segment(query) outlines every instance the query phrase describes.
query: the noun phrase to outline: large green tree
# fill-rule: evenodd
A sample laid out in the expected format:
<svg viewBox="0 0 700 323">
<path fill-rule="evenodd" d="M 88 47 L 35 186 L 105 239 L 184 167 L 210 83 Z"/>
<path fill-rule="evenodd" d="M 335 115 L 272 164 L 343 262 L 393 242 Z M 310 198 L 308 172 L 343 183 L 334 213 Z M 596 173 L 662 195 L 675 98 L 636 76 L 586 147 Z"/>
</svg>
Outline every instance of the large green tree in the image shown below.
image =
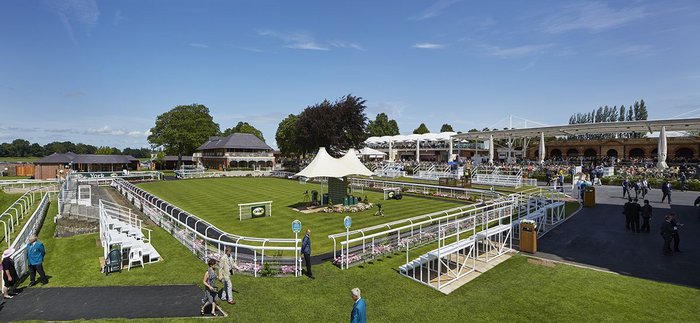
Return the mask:
<svg viewBox="0 0 700 323">
<path fill-rule="evenodd" d="M 278 148 L 282 154 L 287 156 L 300 153 L 297 143 L 297 131 L 296 124 L 299 118 L 299 115 L 290 114 L 284 119 L 279 123 L 275 136 Z"/>
<path fill-rule="evenodd" d="M 374 120 L 370 120 L 367 126 L 368 131 L 370 136 L 378 136 L 376 137 L 398 135 L 400 134 L 398 125 L 396 121 L 392 119 L 390 120 L 385 113 L 379 113 Z"/>
<path fill-rule="evenodd" d="M 191 155 L 197 147 L 201 145 L 210 137 L 219 134 L 219 125 L 215 123 L 206 106 L 199 104 L 192 104 L 190 105 L 180 105 L 158 116 L 156 120 L 155 125 L 150 131 L 151 133 L 148 137 L 148 141 L 155 147 L 163 147 L 168 154 L 178 155 L 178 162 L 177 166 L 179 169 L 183 155 Z"/>
<path fill-rule="evenodd" d="M 440 132 L 454 132 L 453 127 L 449 124 L 446 123 L 441 126 Z"/>
<path fill-rule="evenodd" d="M 222 134 L 223 136 L 227 136 L 234 133 L 247 133 L 255 135 L 255 136 L 264 141 L 265 141 L 262 132 L 253 126 L 246 122 L 238 122 L 238 124 L 234 127 L 226 129 Z"/>
<path fill-rule="evenodd" d="M 421 134 L 428 133 L 430 132 L 426 125 L 423 123 L 421 123 L 418 128 L 417 128 L 413 130 L 413 134 Z"/>
<path fill-rule="evenodd" d="M 326 147 L 332 155 L 351 148 L 359 148 L 367 138 L 367 119 L 364 113 L 366 108 L 364 98 L 347 95 L 332 103 L 327 100 L 313 106 L 309 106 L 300 114 L 296 124 L 297 137 L 296 144 L 301 154 L 314 152 L 320 147 Z"/>
</svg>

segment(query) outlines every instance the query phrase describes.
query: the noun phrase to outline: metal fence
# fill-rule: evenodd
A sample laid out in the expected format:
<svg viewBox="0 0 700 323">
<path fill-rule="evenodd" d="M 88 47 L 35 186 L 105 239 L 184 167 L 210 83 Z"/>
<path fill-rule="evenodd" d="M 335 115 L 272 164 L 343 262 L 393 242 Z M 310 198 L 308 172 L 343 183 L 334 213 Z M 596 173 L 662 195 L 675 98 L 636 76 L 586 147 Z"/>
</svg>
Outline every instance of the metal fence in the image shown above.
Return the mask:
<svg viewBox="0 0 700 323">
<path fill-rule="evenodd" d="M 31 217 L 11 244 L 11 248 L 16 250 L 11 257 L 12 257 L 18 276 L 22 277 L 28 273 L 28 267 L 26 247 L 30 236 L 33 235 L 37 235 L 46 215 L 49 205 L 50 195 L 47 191 L 42 198 L 39 205 Z"/>
<path fill-rule="evenodd" d="M 231 247 L 235 261 L 241 260 L 243 264 L 239 265 L 244 271 L 252 274 L 257 277 L 266 263 L 266 252 L 268 262 L 267 266 L 279 266 L 278 271 L 282 273 L 300 275 L 299 261 L 300 239 L 269 238 L 249 237 L 228 233 L 202 219 L 183 210 L 138 187 L 126 181 L 119 179 L 115 179 L 112 185 L 136 207 L 143 211 L 152 221 L 170 233 L 179 241 L 205 262 L 210 256 L 220 253 L 226 247 Z M 282 256 L 284 252 L 294 252 L 294 257 Z"/>
</svg>

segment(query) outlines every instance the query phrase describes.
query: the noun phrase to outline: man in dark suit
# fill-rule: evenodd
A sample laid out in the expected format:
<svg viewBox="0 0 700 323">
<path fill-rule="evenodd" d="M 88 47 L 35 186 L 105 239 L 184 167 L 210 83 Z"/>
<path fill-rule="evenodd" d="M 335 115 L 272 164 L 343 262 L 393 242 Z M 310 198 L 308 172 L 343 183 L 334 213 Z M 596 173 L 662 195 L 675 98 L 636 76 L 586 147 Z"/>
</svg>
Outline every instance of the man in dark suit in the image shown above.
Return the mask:
<svg viewBox="0 0 700 323">
<path fill-rule="evenodd" d="M 663 247 L 662 251 L 664 255 L 671 255 L 672 251 L 670 247 L 673 231 L 673 226 L 671 223 L 671 216 L 666 214 L 665 220 L 661 227 L 660 233 L 664 241 Z"/>
<path fill-rule="evenodd" d="M 310 239 L 311 229 L 307 229 L 304 237 L 302 241 L 302 245 L 301 250 L 305 263 L 306 267 L 306 274 L 309 278 L 314 279 L 316 279 L 315 278 L 312 273 L 311 268 L 311 244 Z"/>
<path fill-rule="evenodd" d="M 678 231 L 679 227 L 683 225 L 684 224 L 679 223 L 675 214 L 671 212 L 670 216 L 671 218 L 670 222 L 673 227 L 672 235 L 671 236 L 673 241 L 674 249 L 675 252 L 682 252 L 679 248 L 679 242 L 680 240 Z"/>
<path fill-rule="evenodd" d="M 697 196 L 699 197 L 695 200 L 694 205 L 695 206 L 699 206 L 698 211 L 698 216 L 700 219 L 700 196 Z"/>
<path fill-rule="evenodd" d="M 641 211 L 641 207 L 638 202 L 638 198 L 635 198 L 633 202 L 630 206 L 629 209 L 629 213 L 632 231 L 639 233 L 640 231 L 640 225 L 639 227 L 640 222 L 639 219 Z"/>
<path fill-rule="evenodd" d="M 366 307 L 365 300 L 361 296 L 361 292 L 359 288 L 353 288 L 351 292 L 352 298 L 354 301 L 353 308 L 351 314 L 351 323 L 366 323 Z"/>
<path fill-rule="evenodd" d="M 642 206 L 641 213 L 643 221 L 641 228 L 641 230 L 646 232 L 650 232 L 650 219 L 652 215 L 652 208 L 650 204 L 649 205 L 649 200 L 644 200 L 644 205 Z"/>
<path fill-rule="evenodd" d="M 667 196 L 668 198 L 668 204 L 671 204 L 671 195 L 672 187 L 668 180 L 665 180 L 661 187 L 663 195 L 662 198 L 662 202 L 661 200 L 662 204 Z"/>
<path fill-rule="evenodd" d="M 630 210 L 632 202 L 632 201 L 631 197 L 624 205 L 623 208 L 623 213 L 625 216 L 626 230 L 628 230 L 630 229 L 631 221 L 631 212 Z"/>
</svg>

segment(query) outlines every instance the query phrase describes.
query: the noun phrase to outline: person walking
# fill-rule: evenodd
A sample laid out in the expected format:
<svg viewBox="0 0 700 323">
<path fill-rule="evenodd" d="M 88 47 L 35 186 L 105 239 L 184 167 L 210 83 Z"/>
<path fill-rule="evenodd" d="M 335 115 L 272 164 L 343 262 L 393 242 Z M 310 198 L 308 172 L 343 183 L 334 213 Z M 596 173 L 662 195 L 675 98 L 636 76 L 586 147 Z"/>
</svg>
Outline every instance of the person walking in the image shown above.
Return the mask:
<svg viewBox="0 0 700 323">
<path fill-rule="evenodd" d="M 311 279 L 315 279 L 315 278 L 312 273 L 311 266 L 311 244 L 310 239 L 311 229 L 307 229 L 304 237 L 302 241 L 302 245 L 301 250 L 305 263 L 306 269 L 306 275 Z"/>
<path fill-rule="evenodd" d="M 18 281 L 18 275 L 16 271 L 15 264 L 11 256 L 15 253 L 15 249 L 10 247 L 10 248 L 4 251 L 2 257 L 2 263 L 0 269 L 2 272 L 3 287 L 2 291 L 4 299 L 9 299 L 13 298 L 14 289 Z"/>
<path fill-rule="evenodd" d="M 230 265 L 228 254 L 230 254 L 230 247 L 225 248 L 225 254 L 220 260 L 218 268 L 218 273 L 217 277 L 223 284 L 222 294 L 220 296 L 221 299 L 226 301 L 230 304 L 235 304 L 235 301 L 233 301 L 232 293 L 231 274 L 232 271 Z"/>
<path fill-rule="evenodd" d="M 204 274 L 203 281 L 205 288 L 205 297 L 203 300 L 204 304 L 202 306 L 200 310 L 200 315 L 205 315 L 204 311 L 207 306 L 211 304 L 211 316 L 218 316 L 216 312 L 217 305 L 215 301 L 217 294 L 217 290 L 216 283 L 217 277 L 216 270 L 217 260 L 210 258 L 207 263 L 209 267 Z"/>
<path fill-rule="evenodd" d="M 681 172 L 679 180 L 680 182 L 680 189 L 681 191 L 685 191 L 688 190 L 687 181 L 687 177 L 685 173 L 686 172 Z"/>
<path fill-rule="evenodd" d="M 678 228 L 684 225 L 680 223 L 679 222 L 675 213 L 671 213 L 670 215 L 671 219 L 670 223 L 671 223 L 673 227 L 672 236 L 671 235 L 673 242 L 673 248 L 674 252 L 682 252 L 679 248 L 679 243 L 680 241 Z"/>
<path fill-rule="evenodd" d="M 365 301 L 361 296 L 361 292 L 359 288 L 353 288 L 351 292 L 351 296 L 354 301 L 353 307 L 351 312 L 351 316 L 350 323 L 366 323 L 366 305 Z"/>
<path fill-rule="evenodd" d="M 700 196 L 698 196 L 694 202 L 694 206 L 698 206 L 699 207 L 698 210 L 698 218 L 700 218 Z"/>
<path fill-rule="evenodd" d="M 629 185 L 629 180 L 626 178 L 625 178 L 622 183 L 623 195 L 622 197 L 625 198 L 628 193 Z"/>
<path fill-rule="evenodd" d="M 47 284 L 48 282 L 44 270 L 43 265 L 43 261 L 46 253 L 45 248 L 42 242 L 38 241 L 36 235 L 30 235 L 28 242 L 27 249 L 27 257 L 29 266 L 30 282 L 29 287 L 34 286 L 36 283 L 35 277 L 37 272 L 39 273 L 42 284 Z"/>
<path fill-rule="evenodd" d="M 661 187 L 663 195 L 662 198 L 661 202 L 663 203 L 666 198 L 667 196 L 668 198 L 668 204 L 671 204 L 671 196 L 672 186 L 668 180 L 665 180 Z"/>
<path fill-rule="evenodd" d="M 630 207 L 630 219 L 632 231 L 638 233 L 640 232 L 640 219 L 641 207 L 638 202 L 638 198 L 635 198 L 631 204 Z"/>
<path fill-rule="evenodd" d="M 643 222 L 641 228 L 641 230 L 646 232 L 650 232 L 650 219 L 652 215 L 652 208 L 650 204 L 649 205 L 649 200 L 644 200 L 644 204 L 641 209 L 641 214 Z"/>
<path fill-rule="evenodd" d="M 664 241 L 662 252 L 665 255 L 671 255 L 672 253 L 671 246 L 670 248 L 672 238 L 673 230 L 673 226 L 671 223 L 671 216 L 666 214 L 665 220 L 660 229 L 660 233 Z"/>
</svg>

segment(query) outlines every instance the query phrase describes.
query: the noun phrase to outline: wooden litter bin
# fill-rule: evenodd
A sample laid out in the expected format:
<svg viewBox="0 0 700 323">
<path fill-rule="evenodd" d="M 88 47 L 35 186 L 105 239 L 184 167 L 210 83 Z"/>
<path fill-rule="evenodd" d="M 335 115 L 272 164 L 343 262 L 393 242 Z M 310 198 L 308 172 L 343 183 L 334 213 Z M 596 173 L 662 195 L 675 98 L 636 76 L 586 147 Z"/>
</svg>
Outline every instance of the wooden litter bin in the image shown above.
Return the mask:
<svg viewBox="0 0 700 323">
<path fill-rule="evenodd" d="M 519 227 L 520 247 L 520 251 L 535 254 L 537 251 L 537 237 L 536 224 L 531 222 L 521 222 Z"/>
<path fill-rule="evenodd" d="M 586 207 L 595 207 L 596 205 L 595 192 L 595 187 L 591 186 L 587 186 L 584 190 L 583 201 L 583 206 Z"/>
</svg>

